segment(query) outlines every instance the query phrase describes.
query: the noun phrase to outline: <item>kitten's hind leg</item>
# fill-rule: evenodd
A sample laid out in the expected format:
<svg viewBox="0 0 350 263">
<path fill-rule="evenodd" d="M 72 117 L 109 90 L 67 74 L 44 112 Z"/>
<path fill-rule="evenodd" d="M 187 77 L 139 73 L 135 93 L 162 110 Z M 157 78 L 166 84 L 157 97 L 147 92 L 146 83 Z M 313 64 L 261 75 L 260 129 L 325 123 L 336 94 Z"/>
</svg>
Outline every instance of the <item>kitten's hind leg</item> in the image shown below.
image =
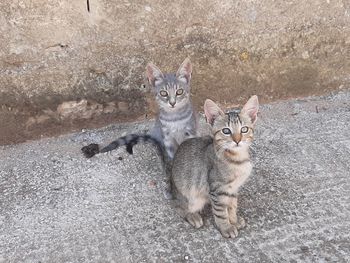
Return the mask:
<svg viewBox="0 0 350 263">
<path fill-rule="evenodd" d="M 175 193 L 177 205 L 177 210 L 180 216 L 187 220 L 192 226 L 196 228 L 200 228 L 203 224 L 203 220 L 201 214 L 200 216 L 200 212 L 203 208 L 205 204 L 206 203 L 204 199 L 198 198 L 194 198 L 190 200 L 189 200 L 184 196 L 178 192 L 176 191 Z"/>
<path fill-rule="evenodd" d="M 192 226 L 196 228 L 201 228 L 199 227 L 203 226 L 203 221 L 202 216 L 198 213 L 200 212 L 195 212 L 197 213 L 188 213 L 186 217 L 186 219 Z"/>
<path fill-rule="evenodd" d="M 165 178 L 164 178 L 162 190 L 164 195 L 165 199 L 169 200 L 174 199 L 173 192 L 173 183 L 171 179 L 171 175 L 172 161 L 170 158 L 166 157 L 164 157 L 163 160 L 163 169 L 165 174 Z"/>
<path fill-rule="evenodd" d="M 164 138 L 164 145 L 168 158 L 173 159 L 176 151 L 179 145 L 177 143 L 174 138 L 168 136 Z"/>
<path fill-rule="evenodd" d="M 189 212 L 186 217 L 187 221 L 193 226 L 196 228 L 201 228 L 199 227 L 203 226 L 203 220 L 201 214 L 200 216 L 200 211 L 202 211 L 204 207 L 207 202 L 207 198 L 206 198 L 200 194 L 197 194 L 190 199 L 188 203 L 188 212 Z"/>
</svg>

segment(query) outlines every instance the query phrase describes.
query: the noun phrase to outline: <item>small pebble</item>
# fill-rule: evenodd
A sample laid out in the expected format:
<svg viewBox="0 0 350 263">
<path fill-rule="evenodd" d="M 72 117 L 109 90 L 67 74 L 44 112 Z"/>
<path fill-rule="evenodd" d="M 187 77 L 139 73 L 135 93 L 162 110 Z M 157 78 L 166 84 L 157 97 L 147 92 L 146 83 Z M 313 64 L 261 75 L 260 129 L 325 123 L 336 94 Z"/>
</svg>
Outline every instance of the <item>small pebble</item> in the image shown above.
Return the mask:
<svg viewBox="0 0 350 263">
<path fill-rule="evenodd" d="M 152 188 L 156 186 L 157 185 L 156 181 L 152 180 L 151 179 L 148 183 L 151 188 L 152 186 Z"/>
<path fill-rule="evenodd" d="M 124 159 L 122 157 L 118 157 L 118 161 L 119 159 L 120 161 Z"/>
<path fill-rule="evenodd" d="M 307 246 L 301 246 L 300 249 L 304 252 L 305 252 L 309 251 L 309 247 Z"/>
<path fill-rule="evenodd" d="M 308 59 L 310 56 L 308 52 L 309 51 L 304 51 L 302 54 L 302 58 L 304 59 Z"/>
</svg>

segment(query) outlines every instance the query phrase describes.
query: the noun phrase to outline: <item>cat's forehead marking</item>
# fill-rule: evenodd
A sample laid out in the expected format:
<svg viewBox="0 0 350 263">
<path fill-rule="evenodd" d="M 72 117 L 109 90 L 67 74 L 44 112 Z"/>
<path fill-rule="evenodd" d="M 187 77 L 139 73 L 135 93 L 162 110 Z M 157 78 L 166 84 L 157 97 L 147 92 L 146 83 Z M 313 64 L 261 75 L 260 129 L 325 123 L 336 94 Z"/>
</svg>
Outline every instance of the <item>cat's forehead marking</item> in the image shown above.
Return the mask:
<svg viewBox="0 0 350 263">
<path fill-rule="evenodd" d="M 164 85 L 165 89 L 169 89 L 173 88 L 177 89 L 179 85 L 178 86 L 178 81 L 175 74 L 173 74 L 167 73 L 169 74 L 165 74 L 164 79 Z"/>
<path fill-rule="evenodd" d="M 241 123 L 241 121 L 239 115 L 241 111 L 241 109 L 239 108 L 234 108 L 226 112 L 226 114 L 228 117 L 228 126 L 232 121 L 235 124 Z"/>
</svg>

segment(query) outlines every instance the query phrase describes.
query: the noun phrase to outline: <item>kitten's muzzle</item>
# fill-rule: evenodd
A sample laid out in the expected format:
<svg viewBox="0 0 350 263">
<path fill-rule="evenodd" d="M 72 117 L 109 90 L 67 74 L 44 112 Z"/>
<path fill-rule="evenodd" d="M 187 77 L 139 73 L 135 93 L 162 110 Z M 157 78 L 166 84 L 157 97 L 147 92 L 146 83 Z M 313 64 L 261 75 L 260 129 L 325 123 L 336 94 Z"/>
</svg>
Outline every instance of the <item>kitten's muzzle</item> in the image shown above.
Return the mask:
<svg viewBox="0 0 350 263">
<path fill-rule="evenodd" d="M 171 98 L 169 99 L 169 103 L 173 108 L 175 106 L 176 102 L 176 100 Z"/>
<path fill-rule="evenodd" d="M 233 135 L 231 136 L 233 141 L 236 142 L 237 146 L 238 146 L 241 141 L 242 137 L 243 136 L 239 133 L 233 133 L 235 134 L 231 134 Z"/>
</svg>

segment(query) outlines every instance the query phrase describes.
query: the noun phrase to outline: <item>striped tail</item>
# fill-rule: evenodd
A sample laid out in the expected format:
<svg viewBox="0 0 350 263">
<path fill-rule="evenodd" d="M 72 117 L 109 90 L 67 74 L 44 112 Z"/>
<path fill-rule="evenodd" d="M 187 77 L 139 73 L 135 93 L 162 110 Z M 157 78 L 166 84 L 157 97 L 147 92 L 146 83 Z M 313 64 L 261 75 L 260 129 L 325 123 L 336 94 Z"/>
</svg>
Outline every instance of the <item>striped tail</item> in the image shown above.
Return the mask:
<svg viewBox="0 0 350 263">
<path fill-rule="evenodd" d="M 158 150 L 159 150 L 161 155 L 164 156 L 164 150 L 162 144 L 155 138 L 150 135 L 146 134 L 139 135 L 137 134 L 131 134 L 119 138 L 100 150 L 98 144 L 91 144 L 87 146 L 85 146 L 81 149 L 83 153 L 86 158 L 90 158 L 97 154 L 98 153 L 103 153 L 111 151 L 121 146 L 126 146 L 126 150 L 127 150 L 129 154 L 133 154 L 133 146 L 141 142 L 149 142 L 157 146 Z"/>
</svg>

